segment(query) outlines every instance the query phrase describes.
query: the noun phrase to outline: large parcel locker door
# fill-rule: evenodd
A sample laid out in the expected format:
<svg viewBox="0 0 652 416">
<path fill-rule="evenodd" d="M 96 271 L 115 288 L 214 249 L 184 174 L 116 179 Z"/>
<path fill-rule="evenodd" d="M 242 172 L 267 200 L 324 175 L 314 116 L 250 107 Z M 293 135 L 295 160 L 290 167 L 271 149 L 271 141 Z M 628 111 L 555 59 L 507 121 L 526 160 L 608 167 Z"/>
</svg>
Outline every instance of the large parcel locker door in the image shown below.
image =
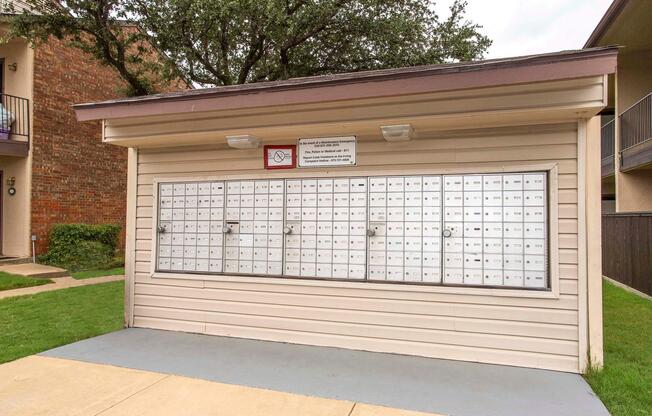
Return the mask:
<svg viewBox="0 0 652 416">
<path fill-rule="evenodd" d="M 369 280 L 403 281 L 437 283 L 441 281 L 441 176 L 390 176 L 369 178 L 369 223 L 368 228 L 369 242 L 368 259 L 369 265 Z"/>
<path fill-rule="evenodd" d="M 228 273 L 282 275 L 283 211 L 283 196 L 284 184 L 283 180 L 244 180 L 242 181 L 227 181 L 226 186 L 226 215 L 224 228 L 225 236 L 224 271 Z"/>
<path fill-rule="evenodd" d="M 444 283 L 473 285 L 543 288 L 547 287 L 547 238 L 546 173 L 511 173 L 503 174 L 444 176 Z"/>
<path fill-rule="evenodd" d="M 165 183 L 159 184 L 158 235 L 157 270 L 164 271 L 195 272 L 222 272 L 223 240 L 222 232 L 224 209 L 224 181 L 210 182 Z"/>
<path fill-rule="evenodd" d="M 344 279 L 364 279 L 366 272 L 366 225 L 367 183 L 366 178 L 337 178 L 333 179 L 294 179 L 286 181 L 285 246 L 285 275 L 291 276 Z"/>
</svg>

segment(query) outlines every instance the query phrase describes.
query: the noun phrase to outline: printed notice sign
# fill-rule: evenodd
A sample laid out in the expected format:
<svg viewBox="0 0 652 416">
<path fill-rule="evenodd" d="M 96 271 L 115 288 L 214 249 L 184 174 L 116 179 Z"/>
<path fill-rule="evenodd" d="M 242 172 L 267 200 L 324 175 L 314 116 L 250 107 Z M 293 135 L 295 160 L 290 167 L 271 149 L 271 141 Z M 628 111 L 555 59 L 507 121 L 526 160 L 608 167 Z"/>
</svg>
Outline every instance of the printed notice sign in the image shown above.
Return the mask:
<svg viewBox="0 0 652 416">
<path fill-rule="evenodd" d="M 300 139 L 298 151 L 299 157 L 299 167 L 349 166 L 356 166 L 356 136 L 349 136 L 347 137 L 318 138 Z"/>
</svg>

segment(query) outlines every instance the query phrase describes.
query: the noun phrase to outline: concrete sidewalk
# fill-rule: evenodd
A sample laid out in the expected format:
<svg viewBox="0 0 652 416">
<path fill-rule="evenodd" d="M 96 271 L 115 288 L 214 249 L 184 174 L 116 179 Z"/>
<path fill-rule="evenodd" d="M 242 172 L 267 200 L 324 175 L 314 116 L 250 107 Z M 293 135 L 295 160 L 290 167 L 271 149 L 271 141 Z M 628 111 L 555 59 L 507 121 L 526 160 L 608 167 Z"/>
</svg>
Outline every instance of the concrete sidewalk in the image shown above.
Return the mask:
<svg viewBox="0 0 652 416">
<path fill-rule="evenodd" d="M 0 299 L 18 296 L 29 295 L 44 292 L 74 287 L 91 285 L 109 282 L 124 280 L 124 275 L 117 275 L 115 276 L 108 276 L 78 280 L 69 276 L 52 279 L 53 283 L 39 286 L 35 286 L 10 290 L 0 291 Z"/>
<path fill-rule="evenodd" d="M 342 400 L 335 400 L 213 382 L 172 375 L 41 356 L 31 356 L 0 366 L 0 407 L 3 416 L 32 416 L 36 415 L 63 416 L 78 415 L 131 416 L 201 415 L 206 416 L 417 416 L 426 414 L 363 404 Z"/>
</svg>

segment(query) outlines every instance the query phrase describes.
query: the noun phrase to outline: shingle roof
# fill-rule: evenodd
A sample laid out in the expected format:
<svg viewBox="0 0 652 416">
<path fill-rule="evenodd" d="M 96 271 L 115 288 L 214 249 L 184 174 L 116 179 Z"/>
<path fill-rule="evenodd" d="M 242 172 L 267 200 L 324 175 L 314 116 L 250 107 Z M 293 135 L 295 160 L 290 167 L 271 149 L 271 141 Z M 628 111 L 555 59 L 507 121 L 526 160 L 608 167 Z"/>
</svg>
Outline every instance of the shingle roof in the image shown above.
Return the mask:
<svg viewBox="0 0 652 416">
<path fill-rule="evenodd" d="M 617 49 L 613 47 L 600 47 L 588 49 L 573 50 L 551 53 L 467 62 L 427 65 L 336 74 L 294 78 L 284 80 L 186 90 L 174 92 L 124 98 L 93 103 L 78 104 L 74 107 L 78 109 L 82 108 L 127 103 L 192 99 L 213 96 L 254 92 L 263 90 L 282 89 L 290 89 L 294 87 L 307 87 L 331 84 L 403 78 L 436 74 L 468 72 L 500 67 L 515 67 L 535 64 L 550 63 L 580 59 L 612 52 Z"/>
</svg>

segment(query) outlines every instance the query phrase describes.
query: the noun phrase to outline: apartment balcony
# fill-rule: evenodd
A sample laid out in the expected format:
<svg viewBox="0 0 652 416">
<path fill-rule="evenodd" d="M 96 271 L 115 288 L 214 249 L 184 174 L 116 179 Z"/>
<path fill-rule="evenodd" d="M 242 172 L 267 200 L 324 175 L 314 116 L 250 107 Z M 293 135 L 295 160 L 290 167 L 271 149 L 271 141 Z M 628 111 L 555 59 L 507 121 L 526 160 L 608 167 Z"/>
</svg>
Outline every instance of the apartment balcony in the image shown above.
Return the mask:
<svg viewBox="0 0 652 416">
<path fill-rule="evenodd" d="M 6 94 L 0 94 L 0 156 L 4 156 L 27 157 L 30 145 L 30 127 L 29 100 L 27 99 Z"/>
<path fill-rule="evenodd" d="M 602 177 L 606 177 L 614 175 L 615 163 L 614 159 L 615 147 L 615 119 L 612 120 L 604 124 L 601 128 L 601 165 Z"/>
<path fill-rule="evenodd" d="M 644 97 L 625 111 L 619 116 L 620 126 L 620 157 L 621 163 L 620 169 L 624 172 L 640 168 L 652 166 L 652 92 Z"/>
</svg>

